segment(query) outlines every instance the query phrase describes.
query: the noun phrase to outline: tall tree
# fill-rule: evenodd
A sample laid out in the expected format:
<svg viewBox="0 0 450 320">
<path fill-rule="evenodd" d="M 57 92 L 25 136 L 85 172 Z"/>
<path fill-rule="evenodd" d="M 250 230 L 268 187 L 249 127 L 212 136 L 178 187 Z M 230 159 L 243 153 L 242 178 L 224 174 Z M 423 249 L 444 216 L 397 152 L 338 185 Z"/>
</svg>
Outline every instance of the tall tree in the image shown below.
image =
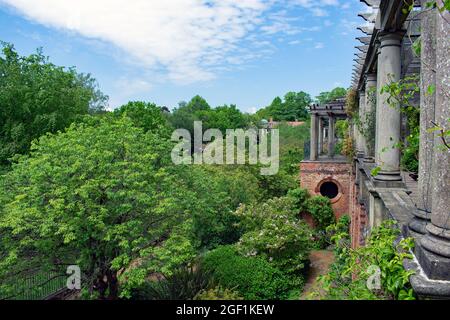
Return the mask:
<svg viewBox="0 0 450 320">
<path fill-rule="evenodd" d="M 327 92 L 321 92 L 316 98 L 319 103 L 324 104 L 324 103 L 328 103 L 339 98 L 343 98 L 347 95 L 347 90 L 341 87 L 337 87 L 332 90 L 333 91 Z"/>
<path fill-rule="evenodd" d="M 121 271 L 125 270 L 137 259 L 143 257 L 148 249 L 161 243 L 185 217 L 186 204 L 195 202 L 189 191 L 177 177 L 177 172 L 180 168 L 171 164 L 170 155 L 172 143 L 160 136 L 133 126 L 131 120 L 125 117 L 114 121 L 107 117 L 94 127 L 83 124 L 73 125 L 64 133 L 43 136 L 33 146 L 30 156 L 23 156 L 4 177 L 0 185 L 0 290 L 6 290 L 4 279 L 13 271 L 31 270 L 35 268 L 49 270 L 56 265 L 77 265 L 81 268 L 83 285 L 91 297 L 117 298 L 120 290 L 118 279 Z"/>
<path fill-rule="evenodd" d="M 33 140 L 48 132 L 56 132 L 69 126 L 79 115 L 102 111 L 108 99 L 99 91 L 96 81 L 89 75 L 78 74 L 74 68 L 65 68 L 56 66 L 49 62 L 48 58 L 44 56 L 41 50 L 27 57 L 20 57 L 12 45 L 2 43 L 0 57 L 0 164 L 9 164 L 8 159 L 17 154 L 27 153 Z"/>
<path fill-rule="evenodd" d="M 308 107 L 312 101 L 310 95 L 302 91 L 298 92 L 290 92 L 286 93 L 283 101 L 280 97 L 276 97 L 268 107 L 261 109 L 257 112 L 257 116 L 261 119 L 265 119 L 272 118 L 276 121 L 285 121 L 304 120 L 308 118 Z"/>
</svg>

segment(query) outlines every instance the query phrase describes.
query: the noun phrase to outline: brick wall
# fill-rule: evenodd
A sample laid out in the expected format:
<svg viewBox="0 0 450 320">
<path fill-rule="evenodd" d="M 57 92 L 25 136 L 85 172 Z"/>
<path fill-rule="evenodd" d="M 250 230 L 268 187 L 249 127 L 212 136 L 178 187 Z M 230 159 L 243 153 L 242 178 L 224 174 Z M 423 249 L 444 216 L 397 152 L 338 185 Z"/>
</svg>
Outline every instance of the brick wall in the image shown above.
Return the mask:
<svg viewBox="0 0 450 320">
<path fill-rule="evenodd" d="M 350 214 L 349 199 L 350 201 L 350 185 L 351 183 L 350 164 L 342 162 L 305 161 L 300 163 L 300 184 L 302 188 L 307 188 L 312 195 L 320 195 L 320 188 L 321 184 L 327 181 L 332 181 L 338 186 L 339 192 L 338 196 L 331 200 L 333 209 L 337 219 L 346 214 Z"/>
</svg>

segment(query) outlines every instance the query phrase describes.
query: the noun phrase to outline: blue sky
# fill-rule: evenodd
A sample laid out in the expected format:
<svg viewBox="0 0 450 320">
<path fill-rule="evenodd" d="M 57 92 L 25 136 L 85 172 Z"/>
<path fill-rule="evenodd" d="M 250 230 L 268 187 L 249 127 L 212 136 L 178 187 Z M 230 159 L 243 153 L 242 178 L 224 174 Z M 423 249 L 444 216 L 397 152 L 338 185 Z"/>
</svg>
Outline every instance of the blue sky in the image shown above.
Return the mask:
<svg viewBox="0 0 450 320">
<path fill-rule="evenodd" d="M 270 104 L 274 97 L 283 95 L 289 91 L 305 91 L 314 96 L 336 86 L 349 87 L 356 43 L 355 36 L 360 35 L 355 26 L 363 23 L 356 13 L 365 11 L 367 7 L 355 0 L 160 0 L 0 0 L 0 40 L 13 43 L 21 54 L 28 55 L 41 46 L 54 64 L 66 66 L 75 66 L 79 72 L 91 73 L 99 82 L 102 91 L 110 96 L 110 107 L 114 108 L 130 100 L 144 100 L 173 108 L 179 102 L 200 94 L 213 106 L 234 103 L 243 111 L 250 112 Z"/>
</svg>

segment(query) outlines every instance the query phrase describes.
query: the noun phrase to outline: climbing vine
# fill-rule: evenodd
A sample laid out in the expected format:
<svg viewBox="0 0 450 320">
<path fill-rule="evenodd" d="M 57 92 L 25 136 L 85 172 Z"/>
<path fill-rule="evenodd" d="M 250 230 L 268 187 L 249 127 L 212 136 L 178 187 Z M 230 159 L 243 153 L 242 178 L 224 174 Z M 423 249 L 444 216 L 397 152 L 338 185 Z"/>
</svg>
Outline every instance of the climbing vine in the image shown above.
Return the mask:
<svg viewBox="0 0 450 320">
<path fill-rule="evenodd" d="M 381 94 L 387 94 L 386 102 L 392 107 L 397 108 L 407 117 L 407 123 L 409 134 L 406 138 L 406 142 L 397 142 L 392 146 L 385 146 L 388 147 L 396 147 L 400 149 L 402 153 L 401 162 L 402 169 L 415 173 L 418 173 L 419 151 L 420 123 L 420 107 L 414 102 L 420 93 L 419 81 L 420 81 L 418 74 L 412 76 L 408 76 L 398 81 L 393 81 L 382 87 Z M 426 94 L 431 94 L 431 91 Z"/>
<path fill-rule="evenodd" d="M 360 130 L 362 134 L 365 138 L 367 144 L 369 148 L 369 154 L 374 154 L 376 127 L 376 86 L 368 89 L 367 95 L 367 99 L 366 104 L 370 107 L 367 109 L 371 110 L 365 112 L 363 119 L 360 120 Z"/>
</svg>

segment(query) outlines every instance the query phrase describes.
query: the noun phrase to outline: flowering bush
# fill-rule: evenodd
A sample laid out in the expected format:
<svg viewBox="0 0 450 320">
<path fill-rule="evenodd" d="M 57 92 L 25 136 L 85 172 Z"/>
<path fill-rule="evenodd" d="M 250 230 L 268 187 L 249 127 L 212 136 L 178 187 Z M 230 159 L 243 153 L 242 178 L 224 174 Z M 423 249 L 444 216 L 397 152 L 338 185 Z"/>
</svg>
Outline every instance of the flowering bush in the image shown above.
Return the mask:
<svg viewBox="0 0 450 320">
<path fill-rule="evenodd" d="M 309 255 L 313 233 L 304 221 L 298 218 L 298 211 L 295 209 L 294 200 L 289 197 L 271 199 L 265 203 L 248 206 L 242 206 L 234 213 L 242 219 L 243 227 L 246 231 L 237 244 L 237 248 L 243 255 L 250 256 L 261 256 L 267 259 L 270 263 L 291 276 L 299 276 L 303 270 Z M 301 277 L 296 279 L 299 285 L 302 281 Z"/>
</svg>

